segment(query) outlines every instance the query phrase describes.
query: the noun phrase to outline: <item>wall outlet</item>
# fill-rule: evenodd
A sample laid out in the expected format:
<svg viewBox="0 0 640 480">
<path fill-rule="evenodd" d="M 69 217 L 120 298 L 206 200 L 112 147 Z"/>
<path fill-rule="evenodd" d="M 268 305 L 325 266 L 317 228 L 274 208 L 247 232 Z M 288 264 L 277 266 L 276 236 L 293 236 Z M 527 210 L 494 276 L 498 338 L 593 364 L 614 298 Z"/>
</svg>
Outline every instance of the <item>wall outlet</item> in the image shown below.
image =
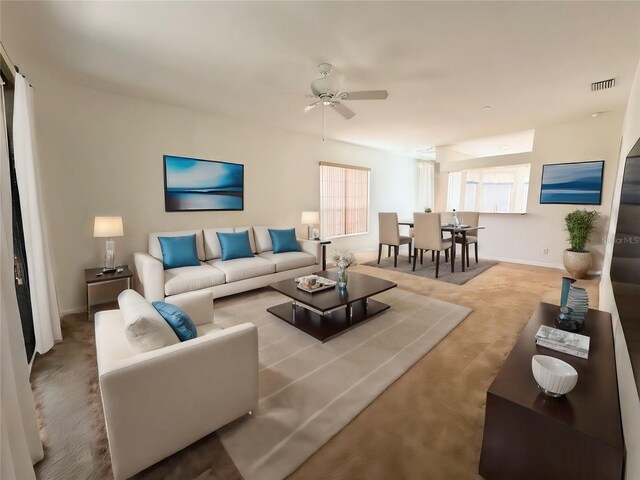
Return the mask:
<svg viewBox="0 0 640 480">
<path fill-rule="evenodd" d="M 549 253 L 549 249 L 547 248 L 543 248 L 542 251 L 543 254 L 546 255 Z"/>
</svg>

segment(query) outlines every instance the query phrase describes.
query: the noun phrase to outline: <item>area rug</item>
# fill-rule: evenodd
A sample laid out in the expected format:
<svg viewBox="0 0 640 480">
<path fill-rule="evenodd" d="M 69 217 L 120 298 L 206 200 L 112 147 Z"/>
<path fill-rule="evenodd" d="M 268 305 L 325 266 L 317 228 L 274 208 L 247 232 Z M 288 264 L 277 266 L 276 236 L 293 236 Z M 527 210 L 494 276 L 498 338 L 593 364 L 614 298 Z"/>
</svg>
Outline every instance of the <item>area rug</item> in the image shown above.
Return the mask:
<svg viewBox="0 0 640 480">
<path fill-rule="evenodd" d="M 393 257 L 381 257 L 381 263 L 377 265 L 377 260 L 370 261 L 363 264 L 364 265 L 405 273 L 441 281 L 457 285 L 462 285 L 479 275 L 498 263 L 494 261 L 480 259 L 477 264 L 472 256 L 470 263 L 465 272 L 461 271 L 460 255 L 456 256 L 455 272 L 451 273 L 451 264 L 444 261 L 444 255 L 441 253 L 441 258 L 438 279 L 435 278 L 435 270 L 436 262 L 432 261 L 430 253 L 425 253 L 423 259 L 423 265 L 417 262 L 415 271 L 412 270 L 412 265 L 407 256 L 398 255 L 397 267 L 394 267 L 394 262 Z"/>
<path fill-rule="evenodd" d="M 249 301 L 216 309 L 215 319 L 223 328 L 249 321 L 258 325 L 260 374 L 260 402 L 252 416 L 246 416 L 217 431 L 221 441 L 245 480 L 279 480 L 292 473 L 309 457 L 341 430 L 398 378 L 436 345 L 470 313 L 471 309 L 419 295 L 396 288 L 372 298 L 391 304 L 391 309 L 369 321 L 324 344 L 266 312 L 266 308 L 287 299 L 276 292 L 267 292 Z"/>
</svg>

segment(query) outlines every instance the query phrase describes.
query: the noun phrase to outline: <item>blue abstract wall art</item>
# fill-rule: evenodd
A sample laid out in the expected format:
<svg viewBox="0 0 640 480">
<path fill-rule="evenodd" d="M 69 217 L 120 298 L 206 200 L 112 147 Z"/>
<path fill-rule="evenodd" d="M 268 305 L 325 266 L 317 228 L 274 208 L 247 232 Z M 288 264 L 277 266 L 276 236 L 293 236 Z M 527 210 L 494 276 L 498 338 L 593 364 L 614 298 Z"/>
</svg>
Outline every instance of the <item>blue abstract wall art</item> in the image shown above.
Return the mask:
<svg viewBox="0 0 640 480">
<path fill-rule="evenodd" d="M 186 211 L 221 210 L 244 210 L 244 165 L 224 162 L 164 155 L 165 210 L 169 212 Z"/>
<path fill-rule="evenodd" d="M 601 204 L 604 161 L 589 161 L 572 163 L 550 164 L 543 165 L 540 204 L 564 204 L 597 205 Z"/>
</svg>

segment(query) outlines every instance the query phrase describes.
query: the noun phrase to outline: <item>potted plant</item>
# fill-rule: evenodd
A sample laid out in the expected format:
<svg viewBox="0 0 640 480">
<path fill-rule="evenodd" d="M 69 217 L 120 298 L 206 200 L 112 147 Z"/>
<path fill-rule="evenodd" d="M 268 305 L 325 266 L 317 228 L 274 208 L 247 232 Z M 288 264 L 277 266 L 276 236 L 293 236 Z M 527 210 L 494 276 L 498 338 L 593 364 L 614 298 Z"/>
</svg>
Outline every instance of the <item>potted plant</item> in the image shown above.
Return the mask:
<svg viewBox="0 0 640 480">
<path fill-rule="evenodd" d="M 585 249 L 595 228 L 596 222 L 599 216 L 599 212 L 595 211 L 591 211 L 576 209 L 565 216 L 565 223 L 569 234 L 570 248 L 565 250 L 563 256 L 563 263 L 566 270 L 572 277 L 577 279 L 582 278 L 587 274 L 591 265 L 592 261 L 591 253 Z"/>
<path fill-rule="evenodd" d="M 432 213 L 432 209 L 428 207 L 424 209 L 424 212 L 427 213 Z"/>
</svg>

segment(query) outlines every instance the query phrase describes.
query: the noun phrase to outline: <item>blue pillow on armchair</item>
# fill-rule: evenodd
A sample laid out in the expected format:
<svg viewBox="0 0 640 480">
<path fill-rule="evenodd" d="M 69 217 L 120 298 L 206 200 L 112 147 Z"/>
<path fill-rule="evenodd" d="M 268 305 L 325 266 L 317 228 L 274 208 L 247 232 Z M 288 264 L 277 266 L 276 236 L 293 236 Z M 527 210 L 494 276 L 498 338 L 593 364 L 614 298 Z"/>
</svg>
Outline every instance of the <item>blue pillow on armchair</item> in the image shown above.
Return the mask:
<svg viewBox="0 0 640 480">
<path fill-rule="evenodd" d="M 181 341 L 189 340 L 197 337 L 197 330 L 195 325 L 189 315 L 174 305 L 159 301 L 155 301 L 151 304 L 165 320 L 169 325 Z"/>
<path fill-rule="evenodd" d="M 295 228 L 289 229 L 268 229 L 272 242 L 274 254 L 289 252 L 300 252 L 301 250 L 296 237 Z"/>
<path fill-rule="evenodd" d="M 187 266 L 199 266 L 200 262 L 198 257 L 196 243 L 196 234 L 186 236 L 164 237 L 158 237 L 162 252 L 164 270 L 169 269 Z"/>
<path fill-rule="evenodd" d="M 241 232 L 233 233 L 216 232 L 221 248 L 221 257 L 222 261 L 232 260 L 232 259 L 252 257 L 254 256 L 250 243 L 248 232 L 247 230 Z"/>
</svg>

